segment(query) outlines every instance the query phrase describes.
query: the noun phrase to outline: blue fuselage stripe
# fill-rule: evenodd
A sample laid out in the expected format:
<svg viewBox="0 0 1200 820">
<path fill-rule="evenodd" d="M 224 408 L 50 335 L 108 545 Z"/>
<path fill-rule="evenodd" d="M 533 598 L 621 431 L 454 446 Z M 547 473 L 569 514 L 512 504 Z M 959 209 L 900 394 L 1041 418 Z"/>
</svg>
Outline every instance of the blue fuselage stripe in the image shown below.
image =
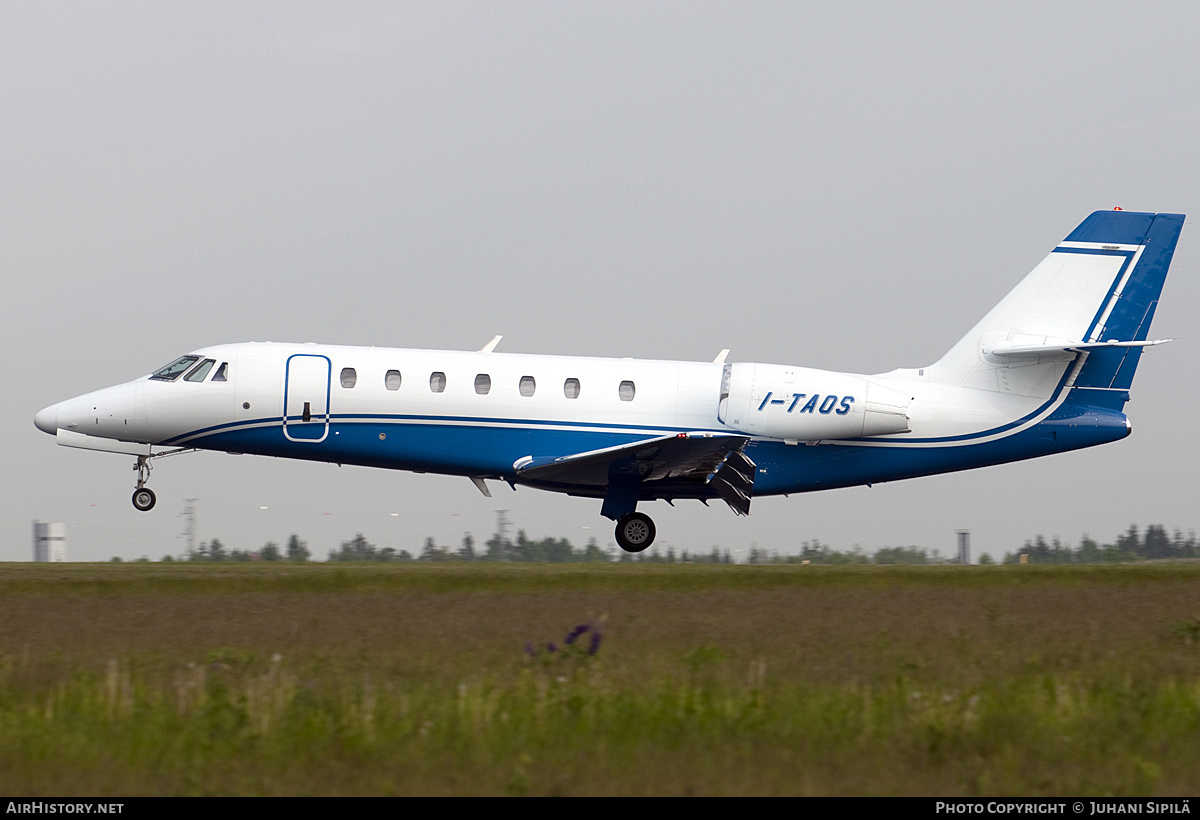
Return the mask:
<svg viewBox="0 0 1200 820">
<path fill-rule="evenodd" d="M 351 420 L 336 418 L 330 420 L 329 435 L 321 442 L 292 441 L 285 437 L 279 420 L 272 425 L 227 429 L 189 438 L 190 447 L 376 467 L 475 476 L 494 476 L 520 482 L 512 463 L 526 456 L 542 457 L 590 451 L 646 439 L 648 430 L 631 428 L 623 431 L 449 424 L 359 416 Z M 807 491 L 894 480 L 1028 458 L 1116 440 L 1128 434 L 1123 413 L 1066 403 L 1047 419 L 1028 428 L 991 441 L 932 447 L 892 446 L 846 446 L 833 442 L 816 446 L 793 446 L 777 440 L 751 440 L 745 452 L 756 463 L 755 496 Z M 714 495 L 705 485 L 692 483 L 643 487 L 645 497 Z M 577 488 L 590 495 L 596 488 Z M 558 485 L 554 489 L 572 490 L 568 485 Z"/>
</svg>

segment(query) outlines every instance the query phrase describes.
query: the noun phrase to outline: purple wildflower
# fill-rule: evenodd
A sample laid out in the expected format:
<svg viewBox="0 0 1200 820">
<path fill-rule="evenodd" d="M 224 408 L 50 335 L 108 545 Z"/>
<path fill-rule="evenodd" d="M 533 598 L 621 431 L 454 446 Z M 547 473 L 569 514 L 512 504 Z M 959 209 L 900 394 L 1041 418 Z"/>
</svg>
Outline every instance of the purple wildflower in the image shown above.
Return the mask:
<svg viewBox="0 0 1200 820">
<path fill-rule="evenodd" d="M 582 624 L 576 626 L 566 637 L 564 640 L 564 644 L 571 645 L 582 635 L 588 631 L 590 627 L 586 624 Z"/>
<path fill-rule="evenodd" d="M 530 640 L 525 643 L 524 651 L 528 656 L 533 657 L 536 653 L 536 649 L 534 645 Z"/>
<path fill-rule="evenodd" d="M 593 656 L 597 653 L 601 643 L 602 637 L 602 633 L 598 627 L 592 627 L 592 633 L 588 649 L 588 655 Z"/>
<path fill-rule="evenodd" d="M 552 642 L 547 644 L 547 649 L 551 654 L 557 651 L 556 645 Z"/>
</svg>

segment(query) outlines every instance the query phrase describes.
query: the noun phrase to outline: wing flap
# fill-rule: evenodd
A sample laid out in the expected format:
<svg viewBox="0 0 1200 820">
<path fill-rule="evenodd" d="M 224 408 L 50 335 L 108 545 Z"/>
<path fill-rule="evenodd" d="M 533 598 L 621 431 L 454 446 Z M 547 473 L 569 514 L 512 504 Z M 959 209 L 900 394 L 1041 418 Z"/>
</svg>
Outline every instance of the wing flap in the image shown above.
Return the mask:
<svg viewBox="0 0 1200 820">
<path fill-rule="evenodd" d="M 730 453 L 718 472 L 713 476 L 711 484 L 737 515 L 749 515 L 756 465 L 741 449 Z"/>
<path fill-rule="evenodd" d="M 704 432 L 692 432 L 655 437 L 607 448 L 562 456 L 526 456 L 515 463 L 514 468 L 521 478 L 600 487 L 608 485 L 614 472 L 635 478 L 642 483 L 666 480 L 696 480 L 707 484 L 721 468 L 730 454 L 741 449 L 750 438 L 744 435 Z"/>
</svg>

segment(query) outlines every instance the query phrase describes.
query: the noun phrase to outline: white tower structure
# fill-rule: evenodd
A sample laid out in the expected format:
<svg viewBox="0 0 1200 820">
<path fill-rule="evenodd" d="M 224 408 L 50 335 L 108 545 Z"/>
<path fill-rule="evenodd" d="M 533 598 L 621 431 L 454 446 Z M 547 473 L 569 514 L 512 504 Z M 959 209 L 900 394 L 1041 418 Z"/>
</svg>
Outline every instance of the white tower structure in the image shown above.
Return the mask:
<svg viewBox="0 0 1200 820">
<path fill-rule="evenodd" d="M 967 565 L 971 564 L 970 549 L 970 530 L 957 530 L 958 548 L 958 559 L 960 564 Z"/>
<path fill-rule="evenodd" d="M 33 525 L 33 561 L 38 562 L 65 562 L 67 548 L 65 523 L 48 523 L 35 521 Z"/>
</svg>

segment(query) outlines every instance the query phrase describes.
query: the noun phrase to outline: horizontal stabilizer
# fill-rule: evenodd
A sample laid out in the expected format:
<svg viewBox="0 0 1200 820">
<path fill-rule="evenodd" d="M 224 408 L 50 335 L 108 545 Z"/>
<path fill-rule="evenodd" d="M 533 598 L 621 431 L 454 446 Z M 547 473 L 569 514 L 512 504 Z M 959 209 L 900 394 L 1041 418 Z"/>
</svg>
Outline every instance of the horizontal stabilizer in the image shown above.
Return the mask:
<svg viewBox="0 0 1200 820">
<path fill-rule="evenodd" d="M 656 437 L 598 450 L 561 456 L 527 456 L 514 463 L 514 469 L 522 479 L 600 487 L 608 486 L 614 474 L 630 477 L 641 483 L 667 479 L 708 483 L 722 468 L 730 454 L 740 450 L 749 440 L 749 436 L 704 432 L 692 432 Z"/>
<path fill-rule="evenodd" d="M 1006 358 L 1035 358 L 1060 354 L 1066 355 L 1100 349 L 1122 347 L 1147 347 L 1166 343 L 1173 340 L 1166 339 L 1143 341 L 1124 341 L 1112 340 L 1097 342 L 1090 342 L 1063 340 L 1047 340 L 1042 344 L 1027 344 L 1012 342 L 1000 342 L 994 345 L 983 347 L 984 356 Z"/>
</svg>

